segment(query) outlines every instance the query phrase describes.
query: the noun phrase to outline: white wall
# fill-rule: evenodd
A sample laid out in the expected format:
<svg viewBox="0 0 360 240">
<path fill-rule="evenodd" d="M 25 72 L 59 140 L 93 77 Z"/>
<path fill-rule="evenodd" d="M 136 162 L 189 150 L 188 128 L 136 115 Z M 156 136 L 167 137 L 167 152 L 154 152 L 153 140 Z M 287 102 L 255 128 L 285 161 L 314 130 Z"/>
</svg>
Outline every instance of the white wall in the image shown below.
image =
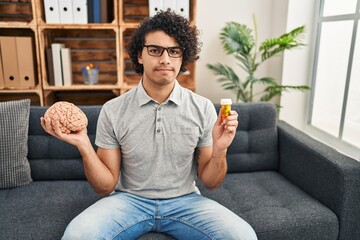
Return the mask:
<svg viewBox="0 0 360 240">
<path fill-rule="evenodd" d="M 314 15 L 315 16 L 316 1 L 312 0 L 304 0 L 300 1 L 296 0 L 289 0 L 288 9 L 288 13 L 286 31 L 290 30 L 297 26 L 305 25 L 306 31 L 304 40 L 305 46 L 298 50 L 288 51 L 284 53 L 284 61 L 282 71 L 282 84 L 287 85 L 306 85 L 311 86 L 312 59 L 315 25 Z M 308 108 L 310 94 L 310 90 L 305 93 L 295 92 L 284 93 L 281 98 L 281 104 L 283 108 L 280 112 L 279 118 L 302 130 L 306 127 L 306 119 Z"/>
<path fill-rule="evenodd" d="M 196 66 L 196 92 L 208 98 L 216 104 L 222 98 L 231 98 L 235 101 L 236 95 L 229 91 L 224 91 L 216 80 L 217 78 L 205 65 L 209 63 L 213 64 L 219 62 L 226 64 L 234 68 L 239 70 L 240 76 L 246 76 L 235 63 L 234 58 L 225 54 L 221 44 L 219 33 L 224 26 L 226 22 L 233 21 L 245 24 L 249 27 L 253 28 L 252 16 L 255 15 L 257 21 L 258 31 L 258 42 L 260 43 L 265 39 L 277 36 L 285 32 L 287 12 L 287 4 L 288 0 L 224 0 L 220 1 L 212 0 L 197 0 L 197 15 L 196 24 L 201 33 L 201 40 L 203 43 L 201 54 Z M 261 64 L 256 76 L 272 76 L 277 79 L 281 79 L 282 69 L 282 58 L 280 57 Z"/>
<path fill-rule="evenodd" d="M 276 37 L 301 25 L 306 25 L 306 31 L 304 41 L 307 46 L 289 51 L 286 50 L 284 56 L 277 56 L 269 60 L 259 67 L 257 77 L 270 76 L 276 79 L 285 85 L 311 85 L 310 81 L 312 41 L 313 35 L 315 0 L 225 0 L 219 1 L 197 0 L 197 16 L 196 23 L 198 28 L 201 32 L 201 40 L 203 43 L 202 51 L 196 67 L 196 92 L 208 98 L 214 102 L 219 102 L 219 98 L 229 97 L 235 100 L 235 94 L 229 91 L 224 91 L 216 80 L 217 78 L 206 66 L 207 63 L 215 63 L 219 62 L 227 64 L 237 70 L 241 77 L 246 76 L 237 65 L 234 58 L 225 54 L 219 38 L 219 34 L 227 21 L 235 21 L 246 25 L 253 29 L 252 15 L 256 15 L 258 30 L 258 42 L 261 43 L 264 39 Z M 284 120 L 298 128 L 303 129 L 306 121 L 306 109 L 308 102 L 309 93 L 289 92 L 282 95 L 281 100 L 277 99 L 283 107 L 280 113 L 280 119 Z"/>
</svg>

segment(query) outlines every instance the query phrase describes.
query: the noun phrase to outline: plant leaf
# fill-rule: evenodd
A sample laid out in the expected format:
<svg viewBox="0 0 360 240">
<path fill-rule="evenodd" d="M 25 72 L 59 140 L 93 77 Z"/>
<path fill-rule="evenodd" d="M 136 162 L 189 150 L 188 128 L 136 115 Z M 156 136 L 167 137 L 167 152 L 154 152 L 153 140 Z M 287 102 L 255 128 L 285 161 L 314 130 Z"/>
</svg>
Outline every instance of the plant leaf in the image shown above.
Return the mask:
<svg viewBox="0 0 360 240">
<path fill-rule="evenodd" d="M 220 34 L 220 38 L 222 41 L 223 47 L 227 54 L 232 54 L 236 53 L 245 56 L 250 53 L 255 44 L 254 39 L 252 35 L 252 30 L 245 25 L 234 22 L 228 22 L 225 26 L 221 31 Z"/>
<path fill-rule="evenodd" d="M 301 41 L 302 35 L 305 31 L 305 27 L 301 26 L 276 38 L 268 39 L 263 42 L 258 49 L 256 39 L 254 39 L 252 30 L 245 25 L 234 22 L 228 22 L 220 33 L 220 37 L 224 49 L 226 53 L 235 57 L 238 66 L 247 73 L 246 79 L 242 81 L 231 67 L 218 63 L 213 65 L 208 63 L 207 66 L 215 75 L 220 77 L 217 80 L 223 89 L 227 90 L 231 90 L 236 93 L 237 101 L 250 102 L 254 100 L 253 96 L 259 96 L 261 101 L 270 101 L 273 97 L 281 95 L 283 91 L 304 91 L 310 89 L 308 86 L 283 86 L 274 79 L 270 77 L 257 78 L 255 74 L 257 67 L 267 59 L 284 51 L 304 45 Z M 265 85 L 261 89 L 266 88 L 257 93 L 253 93 L 255 84 Z M 257 28 L 254 16 L 255 38 L 257 34 Z"/>
<path fill-rule="evenodd" d="M 261 56 L 263 62 L 264 61 L 269 58 L 288 49 L 294 48 L 297 47 L 305 45 L 301 42 L 301 41 L 303 34 L 305 30 L 305 26 L 301 26 L 294 29 L 288 33 L 286 33 L 277 38 L 268 39 L 263 42 L 262 43 L 259 49 L 262 52 Z"/>
<path fill-rule="evenodd" d="M 295 90 L 296 91 L 303 91 L 311 89 L 310 88 L 310 87 L 305 85 L 295 86 L 283 85 L 275 84 L 277 85 L 269 86 L 263 91 L 267 93 L 261 97 L 260 101 L 268 101 L 272 99 L 273 97 L 281 95 L 283 91 Z"/>
<path fill-rule="evenodd" d="M 222 87 L 226 90 L 232 90 L 236 92 L 237 96 L 237 101 L 241 100 L 244 102 L 248 101 L 247 94 L 244 89 L 241 82 L 241 81 L 231 67 L 218 63 L 216 64 L 207 64 L 207 67 L 214 72 L 215 75 L 220 76 L 222 76 L 217 80 L 222 83 Z"/>
<path fill-rule="evenodd" d="M 279 84 L 275 81 L 276 80 L 270 77 L 262 77 L 264 78 L 257 79 L 257 83 L 265 85 L 275 85 Z"/>
</svg>

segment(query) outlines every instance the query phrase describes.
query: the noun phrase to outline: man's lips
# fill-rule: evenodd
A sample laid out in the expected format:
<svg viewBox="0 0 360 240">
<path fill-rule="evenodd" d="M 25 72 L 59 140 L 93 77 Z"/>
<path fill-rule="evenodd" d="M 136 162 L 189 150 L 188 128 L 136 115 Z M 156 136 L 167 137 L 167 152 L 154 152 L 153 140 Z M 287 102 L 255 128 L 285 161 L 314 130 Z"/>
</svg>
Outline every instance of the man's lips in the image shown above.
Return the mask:
<svg viewBox="0 0 360 240">
<path fill-rule="evenodd" d="M 174 69 L 172 68 L 156 67 L 158 68 L 154 68 L 155 71 L 160 72 L 167 72 L 174 71 Z"/>
</svg>

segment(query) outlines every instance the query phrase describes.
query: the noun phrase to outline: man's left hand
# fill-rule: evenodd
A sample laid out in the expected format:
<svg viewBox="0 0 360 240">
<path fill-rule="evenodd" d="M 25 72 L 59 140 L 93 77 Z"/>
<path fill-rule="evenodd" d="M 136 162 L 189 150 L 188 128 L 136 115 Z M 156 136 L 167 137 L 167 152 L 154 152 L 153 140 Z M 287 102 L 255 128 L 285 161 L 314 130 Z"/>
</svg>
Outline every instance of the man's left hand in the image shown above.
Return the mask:
<svg viewBox="0 0 360 240">
<path fill-rule="evenodd" d="M 220 152 L 226 150 L 229 146 L 233 140 L 235 136 L 237 127 L 238 125 L 238 115 L 236 111 L 232 110 L 229 116 L 227 117 L 222 121 L 221 119 L 221 115 L 220 111 L 216 122 L 213 128 L 212 134 L 213 136 L 213 146 L 215 151 L 219 151 Z"/>
</svg>

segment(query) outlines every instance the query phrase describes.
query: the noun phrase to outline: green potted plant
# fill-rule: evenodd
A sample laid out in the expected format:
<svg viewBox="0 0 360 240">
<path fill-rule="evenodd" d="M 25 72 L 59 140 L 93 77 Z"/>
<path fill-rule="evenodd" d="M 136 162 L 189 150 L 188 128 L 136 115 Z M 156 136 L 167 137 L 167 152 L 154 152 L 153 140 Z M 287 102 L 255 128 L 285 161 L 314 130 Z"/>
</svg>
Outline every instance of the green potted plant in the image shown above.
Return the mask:
<svg viewBox="0 0 360 240">
<path fill-rule="evenodd" d="M 254 18 L 255 34 L 254 38 L 253 31 L 244 24 L 233 22 L 228 22 L 219 34 L 222 41 L 222 45 L 227 55 L 231 55 L 235 57 L 240 68 L 247 73 L 246 79 L 241 79 L 231 67 L 220 63 L 212 64 L 207 64 L 207 66 L 216 76 L 220 76 L 218 80 L 223 88 L 227 90 L 235 91 L 236 95 L 236 101 L 240 102 L 269 101 L 276 96 L 280 96 L 282 92 L 291 90 L 302 91 L 310 89 L 306 85 L 296 86 L 281 85 L 276 80 L 271 77 L 260 77 L 254 76 L 258 66 L 270 58 L 283 52 L 286 50 L 295 48 L 305 45 L 300 41 L 306 27 L 302 26 L 298 27 L 287 33 L 284 34 L 279 37 L 265 40 L 257 48 L 257 35 L 256 22 Z M 263 85 L 260 91 L 258 86 L 255 92 L 255 85 Z"/>
</svg>

